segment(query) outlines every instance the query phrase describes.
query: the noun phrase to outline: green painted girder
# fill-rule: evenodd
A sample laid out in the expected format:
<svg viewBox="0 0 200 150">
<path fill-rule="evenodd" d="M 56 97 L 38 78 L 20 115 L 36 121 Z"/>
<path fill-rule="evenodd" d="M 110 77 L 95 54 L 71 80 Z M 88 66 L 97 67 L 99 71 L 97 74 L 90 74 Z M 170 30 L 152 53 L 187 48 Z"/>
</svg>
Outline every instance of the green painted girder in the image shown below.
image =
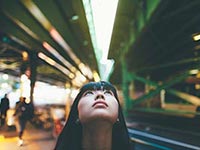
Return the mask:
<svg viewBox="0 0 200 150">
<path fill-rule="evenodd" d="M 125 116 L 127 115 L 127 109 L 128 111 L 131 107 L 130 108 L 131 104 L 131 100 L 129 96 L 129 93 L 128 86 L 127 86 L 129 81 L 127 77 L 127 72 L 126 68 L 127 68 L 125 61 L 121 61 L 122 69 L 122 76 L 123 74 L 122 81 L 122 87 L 124 99 L 124 106 L 123 108 Z"/>
<path fill-rule="evenodd" d="M 174 62 L 164 63 L 166 64 L 160 64 L 152 66 L 149 66 L 145 68 L 146 67 L 138 69 L 137 72 L 150 71 L 151 69 L 151 71 L 153 70 L 165 68 L 169 67 L 180 66 L 186 64 L 195 63 L 199 63 L 200 61 L 200 57 L 195 57 L 197 58 L 189 58 L 182 60 Z"/>
<path fill-rule="evenodd" d="M 156 87 L 160 85 L 156 82 L 146 79 L 143 77 L 139 76 L 134 73 L 130 73 L 128 76 L 128 79 L 129 81 L 133 80 L 137 80 L 144 83 L 149 85 L 156 86 Z"/>
<path fill-rule="evenodd" d="M 137 15 L 133 15 L 133 20 L 131 21 L 135 23 L 134 24 L 130 29 L 129 35 L 127 35 L 129 38 L 130 39 L 126 41 L 123 48 L 123 52 L 124 54 L 128 52 L 129 48 L 134 44 L 137 38 L 142 31 L 149 22 L 149 19 L 150 21 L 152 15 L 157 8 L 161 2 L 161 0 L 159 0 L 145 1 L 145 7 L 141 7 L 141 3 L 140 2 L 136 0 L 136 1 L 133 0 L 133 5 L 135 6 L 131 9 L 134 9 L 133 13 Z"/>
<path fill-rule="evenodd" d="M 172 94 L 180 98 L 181 98 L 186 101 L 190 103 L 198 106 L 199 104 L 200 106 L 200 99 L 197 97 L 193 95 L 183 92 L 173 89 L 169 89 L 168 87 L 167 92 L 170 92 L 168 93 Z M 151 85 L 157 87 L 159 86 L 159 84 L 155 82 L 144 78 L 136 75 L 137 74 L 132 73 L 132 74 L 128 76 L 130 76 L 129 79 L 132 79 L 140 81 L 144 83 L 145 84 Z"/>
<path fill-rule="evenodd" d="M 132 100 L 132 106 L 136 106 L 134 105 L 139 104 L 146 100 L 147 100 L 158 94 L 159 94 L 160 91 L 164 89 L 167 89 L 173 85 L 183 80 L 189 76 L 190 75 L 189 72 L 185 72 L 187 73 L 184 73 L 172 79 L 171 80 L 164 83 L 158 86 L 157 87 L 154 91 L 150 91 L 150 92 L 136 99 Z"/>
</svg>

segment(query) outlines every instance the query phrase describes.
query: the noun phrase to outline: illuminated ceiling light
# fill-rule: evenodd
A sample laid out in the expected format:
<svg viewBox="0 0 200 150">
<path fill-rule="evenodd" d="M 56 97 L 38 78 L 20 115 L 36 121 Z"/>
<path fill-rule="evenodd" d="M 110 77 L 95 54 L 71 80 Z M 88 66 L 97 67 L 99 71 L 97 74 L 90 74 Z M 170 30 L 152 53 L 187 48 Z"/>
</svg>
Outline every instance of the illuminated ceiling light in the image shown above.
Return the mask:
<svg viewBox="0 0 200 150">
<path fill-rule="evenodd" d="M 79 68 L 83 69 L 81 70 L 84 75 L 87 75 L 88 73 L 88 71 L 86 67 L 83 63 L 80 63 L 79 66 Z"/>
<path fill-rule="evenodd" d="M 66 75 L 71 79 L 72 79 L 76 76 L 74 74 L 70 72 L 70 71 L 59 64 L 57 63 L 53 60 L 44 54 L 40 52 L 39 54 L 38 52 L 38 57 L 40 58 L 49 64 L 55 67 L 65 74 Z"/>
<path fill-rule="evenodd" d="M 39 40 L 39 37 L 33 32 L 31 31 L 33 30 L 31 30 L 21 22 L 17 19 L 13 17 L 6 12 L 3 13 L 15 23 L 28 34 L 32 37 L 37 40 Z"/>
<path fill-rule="evenodd" d="M 46 42 L 42 42 L 44 43 L 42 44 L 44 48 L 54 55 L 57 59 L 59 59 L 66 67 L 71 68 L 73 69 L 70 69 L 73 73 L 74 71 L 73 67 L 74 68 L 67 60 L 66 62 L 66 59 L 62 56 L 50 45 Z"/>
<path fill-rule="evenodd" d="M 79 68 L 82 68 L 82 70 L 81 70 L 84 75 L 87 76 L 88 76 L 89 79 L 92 79 L 93 77 L 92 70 L 91 72 L 90 68 L 82 63 L 81 63 L 79 64 Z"/>
<path fill-rule="evenodd" d="M 80 61 L 77 56 L 73 53 L 70 47 L 65 41 L 61 35 L 59 34 L 55 28 L 51 28 L 50 32 L 49 30 L 51 36 L 52 36 L 55 41 L 60 44 L 61 47 L 66 50 L 66 51 L 69 55 L 75 62 L 77 64 L 81 63 L 80 62 Z"/>
<path fill-rule="evenodd" d="M 38 57 L 45 61 L 49 64 L 53 66 L 55 66 L 55 64 L 56 62 L 50 58 L 48 57 L 44 54 L 40 52 L 39 54 L 38 52 Z"/>
<path fill-rule="evenodd" d="M 72 73 L 71 73 L 67 75 L 70 77 L 68 78 L 73 79 L 74 78 L 74 74 Z"/>
<path fill-rule="evenodd" d="M 65 85 L 66 90 L 70 88 L 71 86 L 69 82 L 66 82 Z"/>
<path fill-rule="evenodd" d="M 198 74 L 199 70 L 197 69 L 192 69 L 194 70 L 190 70 L 189 73 L 195 75 L 193 74 Z"/>
<path fill-rule="evenodd" d="M 85 82 L 86 80 L 85 76 L 84 76 L 79 72 L 81 71 L 76 71 L 75 75 L 76 73 L 76 76 L 80 82 Z"/>
<path fill-rule="evenodd" d="M 84 40 L 83 43 L 84 46 L 87 46 L 88 45 L 88 41 L 86 40 Z"/>
<path fill-rule="evenodd" d="M 18 44 L 22 45 L 27 48 L 31 49 L 31 46 L 26 43 L 23 41 L 12 35 L 9 35 L 10 38 L 17 43 L 20 43 Z"/>
<path fill-rule="evenodd" d="M 34 17 L 38 19 L 37 20 L 45 27 L 43 28 L 50 30 L 52 27 L 51 23 L 49 22 L 40 10 L 33 2 L 32 0 L 21 0 L 21 1 L 29 10 Z"/>
<path fill-rule="evenodd" d="M 86 66 L 82 63 L 80 63 L 79 66 L 79 68 L 82 68 Z M 84 72 L 83 71 L 83 73 L 84 73 Z"/>
<path fill-rule="evenodd" d="M 22 52 L 23 61 L 27 61 L 28 59 L 28 53 L 25 51 Z"/>
<path fill-rule="evenodd" d="M 69 69 L 73 72 L 76 72 L 77 69 L 73 66 Z"/>
<path fill-rule="evenodd" d="M 63 47 L 63 50 L 64 48 L 69 55 L 74 61 L 78 66 L 80 65 L 78 64 L 84 64 L 82 63 L 81 62 L 77 56 L 73 53 L 70 47 L 65 41 L 62 37 L 57 31 L 56 29 L 52 28 L 50 32 L 50 34 L 54 39 L 58 43 Z M 83 68 L 79 67 L 79 70 L 80 68 L 81 72 L 83 72 Z M 87 77 L 87 74 L 83 74 L 86 75 Z"/>
<path fill-rule="evenodd" d="M 196 34 L 192 36 L 194 41 L 196 41 L 200 40 L 200 34 Z"/>
<path fill-rule="evenodd" d="M 79 16 L 77 15 L 75 15 L 70 18 L 72 19 L 70 20 L 75 21 L 79 19 Z"/>
<path fill-rule="evenodd" d="M 71 83 L 77 86 L 78 87 L 84 86 L 83 85 L 84 83 L 80 81 L 80 77 L 76 76 L 74 79 L 73 78 L 71 82 L 73 82 Z"/>
<path fill-rule="evenodd" d="M 86 66 L 87 72 L 87 76 L 88 74 L 89 79 L 93 79 L 93 74 L 91 70 L 88 66 Z"/>
<path fill-rule="evenodd" d="M 96 82 L 100 81 L 100 78 L 97 72 L 95 71 L 93 71 L 94 81 Z"/>
<path fill-rule="evenodd" d="M 8 74 L 3 74 L 2 76 L 3 80 L 8 80 L 9 77 Z"/>
</svg>

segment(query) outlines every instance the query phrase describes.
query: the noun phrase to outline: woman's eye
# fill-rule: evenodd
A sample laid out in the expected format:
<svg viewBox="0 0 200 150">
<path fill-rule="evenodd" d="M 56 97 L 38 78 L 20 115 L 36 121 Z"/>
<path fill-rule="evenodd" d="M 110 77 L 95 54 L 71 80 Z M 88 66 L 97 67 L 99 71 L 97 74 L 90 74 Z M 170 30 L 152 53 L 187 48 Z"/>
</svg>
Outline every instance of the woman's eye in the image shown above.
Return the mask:
<svg viewBox="0 0 200 150">
<path fill-rule="evenodd" d="M 113 95 L 112 91 L 108 90 L 104 91 L 104 94 Z"/>
<path fill-rule="evenodd" d="M 93 92 L 91 91 L 86 91 L 84 94 L 84 96 L 93 95 Z"/>
</svg>

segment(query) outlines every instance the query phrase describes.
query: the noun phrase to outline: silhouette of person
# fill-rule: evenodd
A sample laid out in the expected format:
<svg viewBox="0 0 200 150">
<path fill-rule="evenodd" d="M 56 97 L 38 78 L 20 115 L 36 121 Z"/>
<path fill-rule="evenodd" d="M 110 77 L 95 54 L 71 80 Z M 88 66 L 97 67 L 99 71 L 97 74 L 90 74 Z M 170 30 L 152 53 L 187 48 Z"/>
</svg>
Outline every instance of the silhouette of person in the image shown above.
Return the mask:
<svg viewBox="0 0 200 150">
<path fill-rule="evenodd" d="M 196 113 L 199 113 L 195 115 L 195 119 L 199 122 L 200 122 L 200 106 L 197 106 L 196 109 Z"/>
<path fill-rule="evenodd" d="M 79 93 L 75 99 L 70 110 L 69 117 L 61 133 L 58 138 L 55 148 L 55 150 L 116 150 L 130 150 L 130 141 L 127 129 L 120 104 L 117 94 L 116 90 L 113 85 L 107 82 L 102 81 L 100 82 L 91 82 L 85 85 L 81 88 Z"/>
<path fill-rule="evenodd" d="M 16 102 L 14 117 L 15 116 L 16 127 L 18 134 L 18 146 L 22 146 L 23 145 L 23 141 L 22 137 L 26 126 L 27 121 L 29 121 L 33 116 L 34 111 L 32 103 L 25 101 L 27 100 L 26 97 L 20 97 L 20 101 Z"/>
<path fill-rule="evenodd" d="M 0 107 L 0 111 L 1 125 L 2 127 L 4 125 L 6 120 L 7 114 L 8 109 L 10 108 L 10 104 L 9 100 L 7 96 L 7 94 L 5 94 L 3 98 L 1 100 Z"/>
</svg>

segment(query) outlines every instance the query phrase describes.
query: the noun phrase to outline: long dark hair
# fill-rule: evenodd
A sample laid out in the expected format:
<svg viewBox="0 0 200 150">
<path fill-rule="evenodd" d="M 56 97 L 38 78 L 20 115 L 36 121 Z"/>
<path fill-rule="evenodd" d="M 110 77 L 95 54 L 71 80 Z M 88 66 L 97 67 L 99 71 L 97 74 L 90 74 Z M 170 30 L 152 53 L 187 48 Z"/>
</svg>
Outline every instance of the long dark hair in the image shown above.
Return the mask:
<svg viewBox="0 0 200 150">
<path fill-rule="evenodd" d="M 91 82 L 85 85 L 81 88 L 72 105 L 68 120 L 67 121 L 61 133 L 58 138 L 55 148 L 55 150 L 81 150 L 81 146 L 82 142 L 81 143 L 82 137 L 82 125 L 78 122 L 77 121 L 78 115 L 78 111 L 77 107 L 80 99 L 85 91 L 90 90 L 101 90 L 99 89 L 107 90 L 111 90 L 114 94 L 114 95 L 118 102 L 119 106 L 119 110 L 118 117 L 119 121 L 118 122 L 114 124 L 113 128 L 112 139 L 112 150 L 130 150 L 130 142 L 128 133 L 127 129 L 120 104 L 117 93 L 115 88 L 111 83 L 103 81 L 99 81 L 101 82 Z"/>
</svg>

